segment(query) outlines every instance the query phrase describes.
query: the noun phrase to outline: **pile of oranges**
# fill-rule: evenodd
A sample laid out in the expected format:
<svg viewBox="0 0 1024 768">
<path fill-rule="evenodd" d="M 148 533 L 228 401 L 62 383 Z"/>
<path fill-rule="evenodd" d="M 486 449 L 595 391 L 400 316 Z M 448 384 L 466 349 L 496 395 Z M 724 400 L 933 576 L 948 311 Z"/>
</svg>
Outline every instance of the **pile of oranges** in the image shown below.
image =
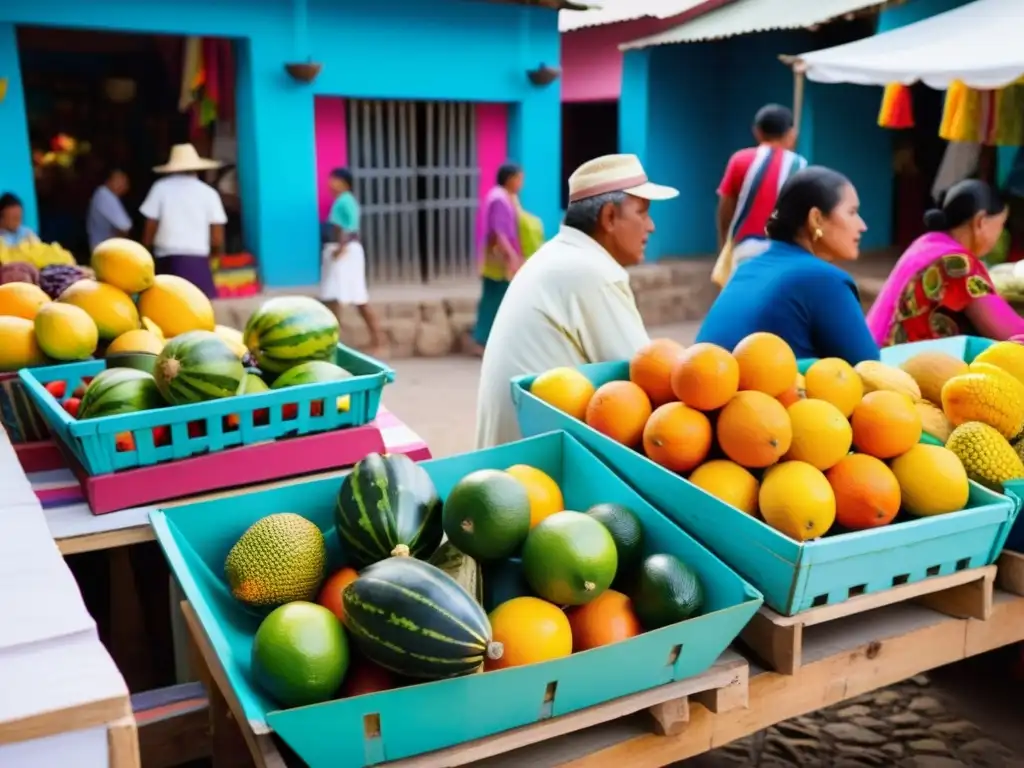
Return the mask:
<svg viewBox="0 0 1024 768">
<path fill-rule="evenodd" d="M 901 391 L 879 389 L 843 360 L 829 357 L 815 362 L 801 376 L 795 356 L 784 340 L 770 333 L 755 333 L 741 340 L 732 351 L 704 342 L 685 348 L 671 339 L 654 339 L 629 361 L 629 380 L 610 381 L 596 388 L 581 372 L 567 368 L 554 369 L 536 378 L 530 392 L 613 440 L 637 450 L 666 469 L 685 476 L 701 489 L 798 541 L 816 539 L 835 529 L 862 530 L 892 524 L 901 510 L 917 517 L 954 512 L 966 507 L 969 491 L 967 476 L 956 457 L 943 447 L 921 444 L 922 422 L 913 400 Z"/>
</svg>

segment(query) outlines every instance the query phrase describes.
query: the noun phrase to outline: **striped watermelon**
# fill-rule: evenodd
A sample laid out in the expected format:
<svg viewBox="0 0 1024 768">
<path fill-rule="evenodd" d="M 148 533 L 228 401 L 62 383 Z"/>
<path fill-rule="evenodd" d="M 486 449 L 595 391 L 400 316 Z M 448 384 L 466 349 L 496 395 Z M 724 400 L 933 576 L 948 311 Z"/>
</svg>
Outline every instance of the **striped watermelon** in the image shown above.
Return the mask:
<svg viewBox="0 0 1024 768">
<path fill-rule="evenodd" d="M 434 484 L 426 470 L 404 454 L 383 455 L 371 453 L 358 462 L 342 482 L 335 508 L 335 522 L 342 550 L 361 567 L 398 555 L 410 555 L 415 558 L 430 558 L 442 540 L 441 502 Z"/>
<path fill-rule="evenodd" d="M 336 316 L 324 305 L 312 298 L 291 296 L 268 299 L 250 318 L 244 332 L 244 341 L 260 369 L 273 373 L 281 373 L 301 363 L 314 360 L 333 360 L 339 338 L 339 325 Z"/>
<path fill-rule="evenodd" d="M 168 402 L 177 405 L 206 401 L 233 396 L 239 393 L 246 376 L 245 370 L 238 356 L 217 334 L 209 331 L 192 331 L 176 336 L 168 341 L 157 360 L 154 373 L 157 386 Z"/>
<path fill-rule="evenodd" d="M 92 379 L 81 398 L 77 418 L 82 420 L 135 412 L 165 407 L 166 403 L 158 389 L 153 377 L 149 373 L 131 368 L 108 368 Z"/>
<path fill-rule="evenodd" d="M 469 674 L 478 669 L 487 657 L 495 660 L 503 654 L 502 644 L 493 641 L 490 623 L 484 610 L 465 589 L 443 571 L 428 563 L 408 557 L 392 557 L 367 567 L 343 592 L 344 624 L 358 648 L 368 659 L 400 675 L 424 679 L 439 679 Z"/>
<path fill-rule="evenodd" d="M 319 360 L 301 363 L 289 369 L 276 378 L 271 389 L 280 389 L 286 387 L 339 380 L 352 378 L 352 374 L 334 363 Z"/>
</svg>

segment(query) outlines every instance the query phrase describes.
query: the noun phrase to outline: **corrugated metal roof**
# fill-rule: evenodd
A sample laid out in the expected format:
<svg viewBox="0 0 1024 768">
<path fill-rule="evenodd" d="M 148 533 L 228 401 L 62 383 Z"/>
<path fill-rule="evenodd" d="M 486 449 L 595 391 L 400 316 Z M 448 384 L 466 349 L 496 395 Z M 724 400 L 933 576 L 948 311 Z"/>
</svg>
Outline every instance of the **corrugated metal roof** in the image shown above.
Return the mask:
<svg viewBox="0 0 1024 768">
<path fill-rule="evenodd" d="M 782 29 L 791 29 L 811 27 L 851 13 L 886 4 L 886 0 L 737 0 L 716 10 L 660 33 L 625 43 L 619 46 L 622 50 L 639 49 L 661 45 L 686 43 L 725 38 L 751 33 Z"/>
<path fill-rule="evenodd" d="M 562 33 L 583 28 L 617 23 L 647 18 L 667 19 L 684 13 L 705 4 L 708 0 L 606 0 L 592 5 L 599 6 L 587 11 L 564 10 L 559 15 L 559 28 Z"/>
</svg>

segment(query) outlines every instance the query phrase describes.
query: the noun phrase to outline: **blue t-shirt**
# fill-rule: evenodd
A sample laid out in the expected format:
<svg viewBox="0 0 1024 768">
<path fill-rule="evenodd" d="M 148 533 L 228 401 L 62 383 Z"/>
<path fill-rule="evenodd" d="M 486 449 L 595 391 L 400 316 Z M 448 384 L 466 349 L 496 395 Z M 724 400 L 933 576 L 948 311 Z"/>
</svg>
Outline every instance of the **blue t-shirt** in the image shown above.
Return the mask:
<svg viewBox="0 0 1024 768">
<path fill-rule="evenodd" d="M 798 358 L 838 357 L 853 365 L 863 360 L 879 360 L 879 350 L 868 329 L 855 282 L 846 272 L 797 246 L 773 241 L 765 252 L 741 263 L 710 309 L 697 335 L 697 341 L 714 343 L 730 350 L 743 338 L 754 332 L 771 332 L 783 338 L 792 348 Z"/>
<path fill-rule="evenodd" d="M 347 234 L 358 234 L 360 227 L 359 221 L 360 217 L 360 207 L 355 197 L 349 190 L 339 195 L 332 204 L 328 217 L 329 223 L 340 228 Z"/>
</svg>

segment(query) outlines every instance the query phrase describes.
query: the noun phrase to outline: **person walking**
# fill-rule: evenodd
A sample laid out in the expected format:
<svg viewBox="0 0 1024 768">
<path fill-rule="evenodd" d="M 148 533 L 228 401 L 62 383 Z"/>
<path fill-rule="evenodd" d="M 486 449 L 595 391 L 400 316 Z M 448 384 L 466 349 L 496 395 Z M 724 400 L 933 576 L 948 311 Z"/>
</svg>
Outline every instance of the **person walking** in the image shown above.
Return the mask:
<svg viewBox="0 0 1024 768">
<path fill-rule="evenodd" d="M 366 275 L 365 252 L 360 239 L 360 206 L 353 192 L 353 176 L 347 168 L 338 168 L 330 172 L 329 185 L 335 197 L 326 222 L 322 252 L 321 299 L 336 315 L 340 324 L 343 305 L 355 305 L 370 334 L 370 355 L 381 356 L 385 353 L 382 334 L 376 316 L 369 303 Z"/>
<path fill-rule="evenodd" d="M 198 177 L 200 172 L 221 168 L 221 162 L 200 157 L 193 144 L 179 144 L 172 147 L 168 162 L 152 169 L 163 177 L 154 183 L 139 209 L 146 219 L 141 243 L 154 254 L 157 274 L 173 274 L 192 282 L 210 298 L 217 296 L 210 265 L 210 256 L 223 253 L 226 216 L 220 196 L 216 190 Z"/>
<path fill-rule="evenodd" d="M 113 237 L 123 237 L 128 235 L 132 226 L 132 221 L 123 204 L 121 199 L 129 190 L 129 180 L 127 174 L 119 168 L 111 168 L 103 184 L 97 187 L 91 198 L 87 212 L 86 225 L 90 253 L 102 242 Z"/>
</svg>

